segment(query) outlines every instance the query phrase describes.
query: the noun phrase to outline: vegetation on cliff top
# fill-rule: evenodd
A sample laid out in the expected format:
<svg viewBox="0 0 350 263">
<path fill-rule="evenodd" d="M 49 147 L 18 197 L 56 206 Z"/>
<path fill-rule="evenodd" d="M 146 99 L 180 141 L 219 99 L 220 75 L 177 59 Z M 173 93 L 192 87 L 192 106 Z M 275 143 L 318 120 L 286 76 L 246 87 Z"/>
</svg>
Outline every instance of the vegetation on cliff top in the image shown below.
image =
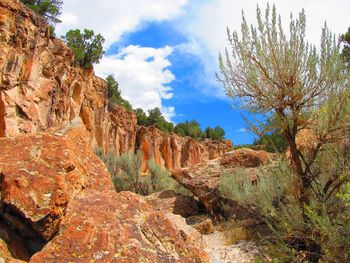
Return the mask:
<svg viewBox="0 0 350 263">
<path fill-rule="evenodd" d="M 78 29 L 74 29 L 76 30 L 71 30 L 67 32 L 65 36 L 62 36 L 62 38 L 66 43 L 68 47 L 70 47 L 74 54 L 74 61 L 76 65 L 81 67 L 88 68 L 92 68 L 94 63 L 98 63 L 102 57 L 104 53 L 103 46 L 105 39 L 99 34 L 95 35 L 93 30 L 86 29 L 82 32 Z"/>
<path fill-rule="evenodd" d="M 61 21 L 58 17 L 61 13 L 62 6 L 63 4 L 63 0 L 21 0 L 25 5 L 33 10 L 47 19 L 47 20 L 51 25 L 62 22 Z"/>
<path fill-rule="evenodd" d="M 148 111 L 148 115 L 140 108 L 133 110 L 131 104 L 121 96 L 121 92 L 119 88 L 119 84 L 111 74 L 106 79 L 107 81 L 108 97 L 110 105 L 118 105 L 123 107 L 129 111 L 133 111 L 137 118 L 137 124 L 143 126 L 154 126 L 160 130 L 164 132 L 174 132 L 181 136 L 187 136 L 191 137 L 195 139 L 203 139 L 208 138 L 214 140 L 223 140 L 225 136 L 225 131 L 221 127 L 217 126 L 215 128 L 207 127 L 204 132 L 197 121 L 188 121 L 175 125 L 171 122 L 167 121 L 161 112 L 159 108 L 155 108 Z"/>
<path fill-rule="evenodd" d="M 240 98 L 241 107 L 253 113 L 258 113 L 268 117 L 275 114 L 276 122 L 288 144 L 289 152 L 289 160 L 282 159 L 273 169 L 262 170 L 257 185 L 253 185 L 236 174 L 232 176 L 234 183 L 223 183 L 225 196 L 234 199 L 247 209 L 252 209 L 257 216 L 271 228 L 269 239 L 274 245 L 274 254 L 279 256 L 283 262 L 289 262 L 296 258 L 303 261 L 318 262 L 321 258 L 328 262 L 348 262 L 350 253 L 348 244 L 349 230 L 349 203 L 342 198 L 350 179 L 350 153 L 348 145 L 348 137 L 350 114 L 349 78 L 337 39 L 325 26 L 322 32 L 320 52 L 316 47 L 305 40 L 306 17 L 303 10 L 296 19 L 291 19 L 288 37 L 283 30 L 281 19 L 277 14 L 276 9 L 267 7 L 264 17 L 258 7 L 257 12 L 258 27 L 248 26 L 244 16 L 241 29 L 241 38 L 236 31 L 232 35 L 228 29 L 228 38 L 231 49 L 219 57 L 221 73 L 220 78 L 229 97 Z M 300 149 L 297 144 L 297 136 L 302 129 L 311 133 L 314 140 L 307 149 Z"/>
</svg>

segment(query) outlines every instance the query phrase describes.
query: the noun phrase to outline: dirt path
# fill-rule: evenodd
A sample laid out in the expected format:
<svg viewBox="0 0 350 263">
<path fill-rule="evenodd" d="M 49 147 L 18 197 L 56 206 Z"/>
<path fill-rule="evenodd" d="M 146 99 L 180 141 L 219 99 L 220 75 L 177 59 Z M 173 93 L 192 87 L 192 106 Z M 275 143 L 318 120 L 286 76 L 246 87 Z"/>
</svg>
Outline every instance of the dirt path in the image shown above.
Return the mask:
<svg viewBox="0 0 350 263">
<path fill-rule="evenodd" d="M 257 249 L 253 242 L 249 241 L 241 241 L 235 244 L 229 245 L 227 243 L 224 236 L 224 233 L 216 231 L 214 233 L 207 235 L 203 235 L 203 238 L 205 246 L 205 250 L 209 255 L 211 257 L 212 263 L 242 263 L 253 262 L 255 258 L 258 253 Z"/>
</svg>

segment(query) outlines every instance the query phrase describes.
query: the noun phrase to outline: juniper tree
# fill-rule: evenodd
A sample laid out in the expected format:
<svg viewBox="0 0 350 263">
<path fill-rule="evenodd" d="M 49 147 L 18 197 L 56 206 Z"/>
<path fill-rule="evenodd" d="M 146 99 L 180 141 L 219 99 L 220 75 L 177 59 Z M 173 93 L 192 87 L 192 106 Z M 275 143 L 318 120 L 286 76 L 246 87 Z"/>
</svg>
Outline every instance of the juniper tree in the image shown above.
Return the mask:
<svg viewBox="0 0 350 263">
<path fill-rule="evenodd" d="M 63 0 L 21 0 L 25 5 L 32 9 L 39 14 L 43 16 L 52 24 L 60 23 L 61 22 L 58 18 L 58 17 L 61 13 L 62 6 L 63 4 Z"/>
<path fill-rule="evenodd" d="M 61 37 L 72 50 L 74 54 L 74 60 L 76 65 L 87 68 L 91 68 L 93 63 L 98 63 L 102 57 L 104 53 L 103 48 L 103 44 L 105 40 L 102 35 L 98 34 L 96 36 L 93 30 L 86 29 L 82 32 L 78 29 L 74 29 L 76 30 L 71 30 L 67 32 L 65 36 Z"/>
<path fill-rule="evenodd" d="M 309 226 L 311 221 L 310 213 L 307 209 L 316 202 L 322 206 L 327 204 L 342 188 L 349 180 L 349 176 L 345 171 L 349 168 L 348 156 L 346 152 L 341 152 L 342 161 L 338 160 L 339 155 L 330 155 L 327 162 L 340 165 L 333 169 L 325 167 L 321 157 L 322 153 L 332 145 L 337 147 L 349 130 L 349 109 L 347 85 L 349 79 L 344 70 L 345 65 L 340 52 L 340 46 L 336 38 L 325 25 L 322 30 L 320 50 L 305 40 L 306 18 L 303 9 L 296 18 L 291 17 L 288 35 L 283 29 L 281 17 L 277 15 L 276 8 L 267 6 L 264 16 L 258 6 L 257 11 L 257 27 L 249 26 L 242 13 L 241 36 L 236 32 L 231 33 L 227 28 L 229 46 L 224 55 L 219 54 L 220 72 L 218 79 L 222 82 L 227 95 L 237 100 L 241 107 L 251 112 L 265 116 L 276 116 L 278 125 L 289 147 L 292 170 L 296 178 L 297 192 L 295 196 L 302 214 L 302 220 L 304 227 L 298 235 L 298 244 L 303 243 L 303 247 L 309 254 L 309 261 L 315 262 L 319 259 L 320 242 L 320 234 L 310 237 L 312 230 Z M 315 138 L 314 143 L 309 151 L 303 151 L 298 148 L 297 137 L 301 130 L 310 130 Z M 335 152 L 341 151 L 336 147 Z"/>
</svg>

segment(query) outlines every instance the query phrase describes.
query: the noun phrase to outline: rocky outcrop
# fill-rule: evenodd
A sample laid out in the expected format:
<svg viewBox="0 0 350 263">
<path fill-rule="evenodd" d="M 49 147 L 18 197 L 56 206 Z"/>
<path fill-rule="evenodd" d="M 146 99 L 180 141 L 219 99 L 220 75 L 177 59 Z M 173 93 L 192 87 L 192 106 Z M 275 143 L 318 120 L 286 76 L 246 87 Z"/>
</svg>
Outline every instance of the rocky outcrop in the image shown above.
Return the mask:
<svg viewBox="0 0 350 263">
<path fill-rule="evenodd" d="M 62 230 L 43 250 L 32 257 L 30 262 L 90 262 L 91 260 L 101 262 L 208 262 L 207 255 L 202 251 L 203 246 L 199 233 L 189 228 L 181 217 L 173 219 L 171 215 L 152 211 L 151 207 L 135 194 L 124 192 L 119 194 L 110 191 L 98 192 L 84 190 L 80 196 L 72 201 L 68 206 L 66 215 L 62 222 Z M 180 224 L 175 220 L 180 220 Z"/>
<path fill-rule="evenodd" d="M 186 223 L 191 226 L 195 228 L 197 230 L 202 234 L 210 234 L 214 232 L 214 226 L 212 220 L 208 216 L 204 215 L 195 215 L 187 218 L 186 219 Z"/>
<path fill-rule="evenodd" d="M 201 248 L 201 239 L 198 233 L 186 225 L 184 219 L 174 217 L 161 211 L 157 212 L 138 195 L 126 192 L 118 194 L 115 189 L 103 163 L 92 151 L 91 144 L 86 138 L 88 133 L 79 119 L 74 119 L 71 124 L 45 132 L 0 139 L 0 171 L 1 177 L 0 226 L 0 250 L 6 257 L 28 261 L 28 255 L 32 256 L 29 262 L 87 262 L 91 259 L 107 262 L 140 262 L 144 260 L 151 262 L 208 262 L 207 256 Z M 13 237 L 6 239 L 1 237 L 2 223 L 6 229 L 18 234 L 18 244 L 13 248 L 14 241 Z"/>
<path fill-rule="evenodd" d="M 34 246 L 39 246 L 51 239 L 57 233 L 59 225 L 68 203 L 86 187 L 97 189 L 107 189 L 114 190 L 110 182 L 110 176 L 107 172 L 105 166 L 91 150 L 91 145 L 86 141 L 87 133 L 84 127 L 77 122 L 69 128 L 65 127 L 52 133 L 39 133 L 31 135 L 22 135 L 15 138 L 5 138 L 0 140 L 0 159 L 1 189 L 1 217 L 12 227 L 19 230 L 30 246 L 28 249 L 35 250 Z"/>
<path fill-rule="evenodd" d="M 175 214 L 180 215 L 185 218 L 190 216 L 197 215 L 199 210 L 198 206 L 198 202 L 191 197 L 175 193 L 173 190 L 168 190 L 166 191 L 158 192 L 145 197 L 145 199 L 155 210 L 160 211 L 164 211 Z"/>
<path fill-rule="evenodd" d="M 244 149 L 239 149 L 234 151 L 228 152 L 220 159 L 220 165 L 226 168 L 235 167 L 239 166 L 249 168 L 254 168 L 264 164 L 267 164 L 269 160 L 269 155 L 266 151 L 260 150 L 256 151 L 251 149 L 243 148 Z"/>
<path fill-rule="evenodd" d="M 23 7 L 18 0 L 1 0 L 0 5 L 0 73 L 0 136 L 12 137 L 22 134 L 39 132 L 55 126 L 67 123 L 77 117 L 81 118 L 94 141 L 94 145 L 102 147 L 107 150 L 108 144 L 107 140 L 109 123 L 106 95 L 106 85 L 105 81 L 95 76 L 91 69 L 76 68 L 73 64 L 73 53 L 61 40 L 51 37 L 49 29 L 44 19 Z"/>
<path fill-rule="evenodd" d="M 143 160 L 141 170 L 145 172 L 147 169 L 147 160 L 153 158 L 159 164 L 171 170 L 185 167 L 189 167 L 221 156 L 232 148 L 232 141 L 196 141 L 189 137 L 181 137 L 174 133 L 165 133 L 154 127 L 140 127 L 137 136 L 137 147 L 143 154 Z"/>
<path fill-rule="evenodd" d="M 256 173 L 256 168 L 269 162 L 269 153 L 262 151 L 255 151 L 248 149 L 241 149 L 226 153 L 223 157 L 213 160 L 188 168 L 172 170 L 172 177 L 182 185 L 193 193 L 205 207 L 210 212 L 217 215 L 221 213 L 220 202 L 223 202 L 218 188 L 221 182 L 222 176 L 226 174 L 233 176 L 237 167 L 244 167 L 250 176 L 253 184 L 257 180 Z M 232 210 L 232 213 L 239 214 L 239 212 Z M 231 205 L 234 209 L 234 204 Z"/>
<path fill-rule="evenodd" d="M 131 152 L 131 153 L 135 152 L 136 137 L 137 131 L 137 120 L 136 115 L 128 111 L 124 108 L 119 106 L 111 106 L 109 113 L 110 122 L 110 126 L 108 130 L 108 137 L 106 138 L 108 142 L 108 146 L 105 150 L 109 151 L 113 151 L 118 156 L 122 154 L 122 153 Z"/>
<path fill-rule="evenodd" d="M 29 260 L 30 256 L 30 255 L 27 250 L 23 244 L 21 237 L 19 237 L 17 233 L 10 228 L 0 219 L 0 262 L 5 262 L 14 263 L 25 262 Z"/>
<path fill-rule="evenodd" d="M 92 141 L 93 147 L 100 147 L 104 153 L 111 151 L 119 155 L 125 152 L 135 152 L 139 149 L 143 152 L 144 160 L 141 167 L 143 171 L 147 171 L 147 160 L 153 157 L 159 165 L 172 169 L 195 165 L 201 162 L 219 157 L 233 145 L 228 142 L 197 142 L 190 138 L 184 138 L 172 133 L 164 133 L 153 127 L 136 127 L 136 116 L 119 106 L 108 108 L 108 101 L 105 81 L 95 76 L 93 70 L 75 67 L 73 63 L 73 52 L 60 40 L 50 36 L 50 31 L 45 21 L 26 8 L 17 0 L 1 0 L 0 5 L 0 121 L 0 137 L 13 137 L 18 135 L 38 132 L 67 123 L 76 118 L 80 118 L 84 124 Z"/>
</svg>

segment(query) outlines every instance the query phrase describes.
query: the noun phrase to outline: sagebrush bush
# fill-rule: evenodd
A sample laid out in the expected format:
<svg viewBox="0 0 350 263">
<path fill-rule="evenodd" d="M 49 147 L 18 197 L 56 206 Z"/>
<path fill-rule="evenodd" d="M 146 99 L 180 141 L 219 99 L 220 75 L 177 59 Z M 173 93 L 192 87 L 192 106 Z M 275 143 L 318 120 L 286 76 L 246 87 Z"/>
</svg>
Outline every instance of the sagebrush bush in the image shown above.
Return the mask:
<svg viewBox="0 0 350 263">
<path fill-rule="evenodd" d="M 321 176 L 315 180 L 313 193 L 310 197 L 310 205 L 300 206 L 300 196 L 299 192 L 300 182 L 290 166 L 289 161 L 281 157 L 269 166 L 260 168 L 256 171 L 258 178 L 257 184 L 253 184 L 248 169 L 238 168 L 231 174 L 224 176 L 219 187 L 220 192 L 223 197 L 235 201 L 244 209 L 251 212 L 252 218 L 258 223 L 263 222 L 269 230 L 268 235 L 264 232 L 262 238 L 262 243 L 266 249 L 265 253 L 275 258 L 280 262 L 300 261 L 315 258 L 321 258 L 327 262 L 350 262 L 350 190 L 348 185 L 344 185 L 337 195 L 322 196 L 323 189 L 316 189 L 326 186 L 325 181 L 329 176 Z M 341 153 L 338 146 L 332 146 L 319 155 L 318 167 L 312 167 L 322 173 L 343 170 L 343 177 L 346 181 L 348 177 L 348 157 L 346 152 Z M 306 215 L 308 220 L 304 220 Z"/>
<path fill-rule="evenodd" d="M 148 195 L 157 192 L 168 190 L 173 190 L 178 193 L 189 195 L 189 191 L 184 188 L 175 180 L 171 176 L 170 172 L 160 166 L 152 159 L 148 161 L 149 172 L 143 175 L 140 170 L 142 159 L 142 154 L 139 150 L 136 154 L 129 153 L 125 153 L 118 157 L 112 152 L 105 155 L 101 149 L 95 149 L 95 153 L 106 165 L 108 170 L 112 176 L 112 180 L 117 191 L 129 191 L 143 195 Z"/>
</svg>

